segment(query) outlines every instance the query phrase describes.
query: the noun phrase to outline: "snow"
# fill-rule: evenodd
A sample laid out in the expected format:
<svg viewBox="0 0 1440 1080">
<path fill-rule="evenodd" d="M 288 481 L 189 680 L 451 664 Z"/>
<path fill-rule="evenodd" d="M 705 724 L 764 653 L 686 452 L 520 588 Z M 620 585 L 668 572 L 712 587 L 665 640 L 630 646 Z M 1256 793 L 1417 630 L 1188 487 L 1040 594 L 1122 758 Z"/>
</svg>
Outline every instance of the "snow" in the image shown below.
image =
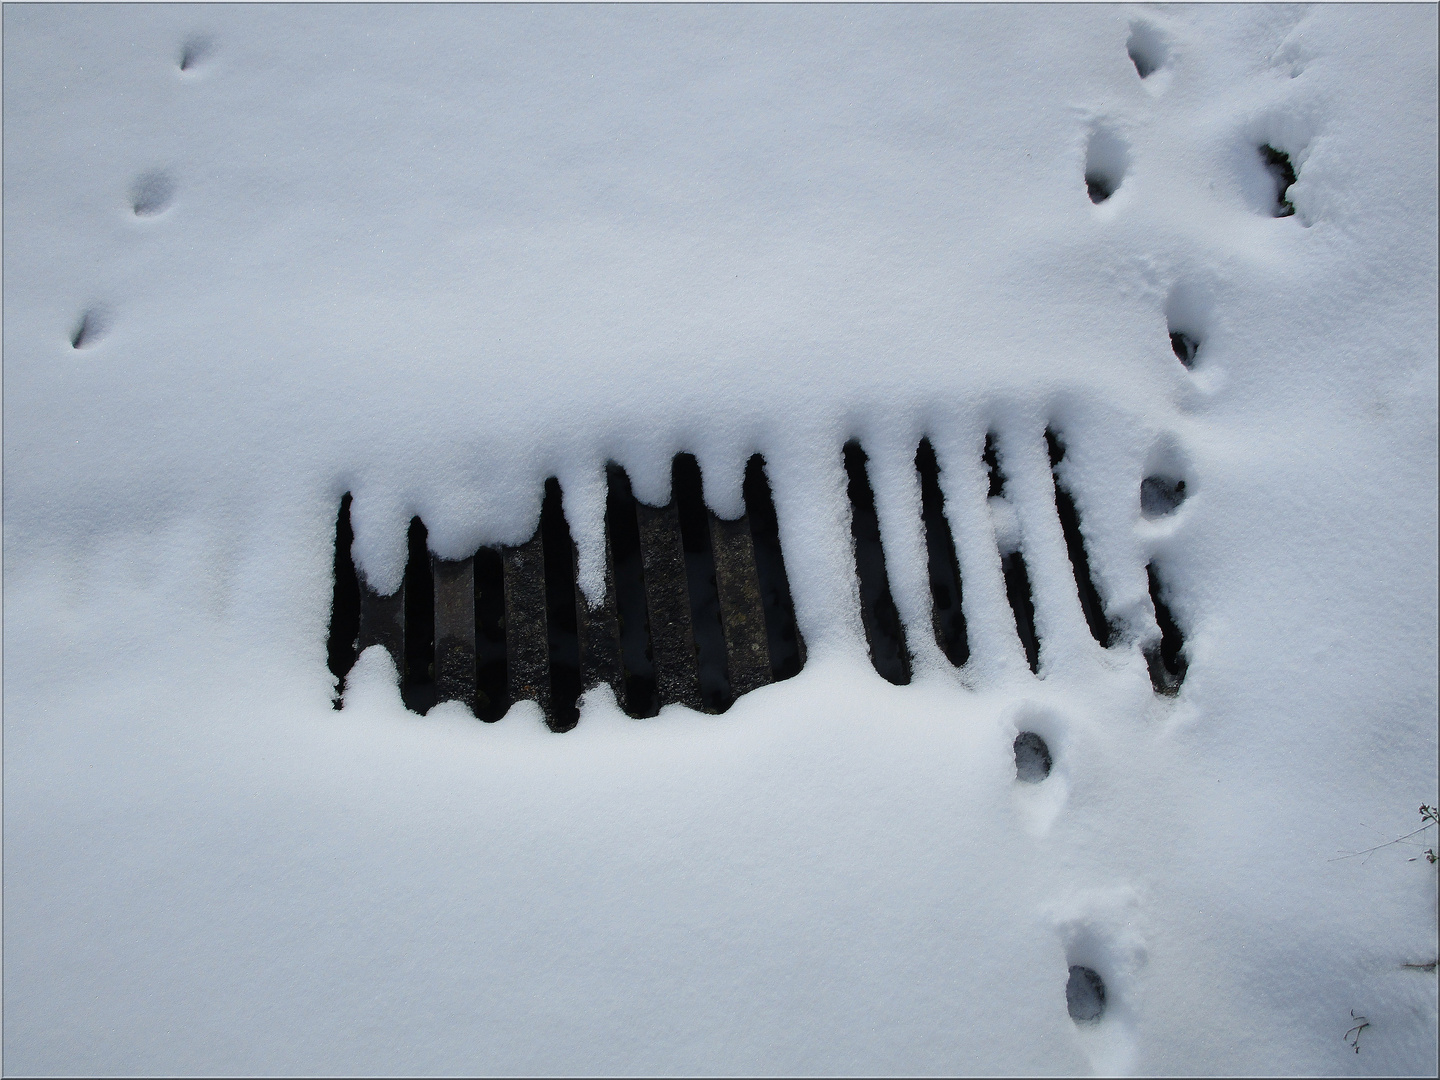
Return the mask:
<svg viewBox="0 0 1440 1080">
<path fill-rule="evenodd" d="M 1409 832 L 1436 795 L 1436 9 L 1432 7 L 7 6 L 4 12 L 4 1067 L 11 1073 L 1435 1073 L 1436 975 L 1402 967 L 1436 958 L 1436 872 L 1408 844 L 1337 858 Z M 675 706 L 636 722 L 595 690 L 572 733 L 551 735 L 530 702 L 483 726 L 459 703 L 407 713 L 383 651 L 362 655 L 336 712 L 325 658 L 336 507 L 352 491 L 356 564 L 382 592 L 399 584 L 412 513 L 443 558 L 531 536 L 546 476 L 558 476 L 587 594 L 600 588 L 605 461 L 623 464 L 643 502 L 665 502 L 674 452 L 696 453 L 712 510 L 737 515 L 745 460 L 765 453 L 807 666 L 712 718 Z M 841 445 L 861 440 L 916 678 L 892 687 L 871 668 L 859 614 Z M 962 574 L 972 659 L 957 673 L 934 643 L 914 453 L 922 435 L 934 443 Z M 1055 508 L 1045 426 L 1058 429 L 1097 587 L 1126 639 L 1105 651 L 1087 630 Z M 1189 673 L 1177 699 L 1153 694 L 1139 648 L 1154 628 L 1145 565 L 1155 560 L 1186 638 Z M 1024 549 L 1043 649 L 1037 678 L 1017 642 L 997 550 Z M 1106 980 L 1100 1021 L 1072 1022 L 1065 987 L 1077 964 Z M 1016 779 L 1013 741 L 1025 730 L 1046 739 L 1055 767 L 1040 784 Z M 1187 484 L 1174 513 L 1142 515 L 1139 482 L 1151 474 Z M 1295 216 L 1278 218 L 1264 144 L 1290 156 Z M 1008 483 L 990 500 L 980 450 L 993 429 Z M 1370 1021 L 1357 1053 L 1342 1039 L 1353 1010 Z M 1116 185 L 1098 205 L 1085 195 L 1092 166 Z M 1175 331 L 1201 342 L 1188 370 L 1171 349 Z"/>
</svg>

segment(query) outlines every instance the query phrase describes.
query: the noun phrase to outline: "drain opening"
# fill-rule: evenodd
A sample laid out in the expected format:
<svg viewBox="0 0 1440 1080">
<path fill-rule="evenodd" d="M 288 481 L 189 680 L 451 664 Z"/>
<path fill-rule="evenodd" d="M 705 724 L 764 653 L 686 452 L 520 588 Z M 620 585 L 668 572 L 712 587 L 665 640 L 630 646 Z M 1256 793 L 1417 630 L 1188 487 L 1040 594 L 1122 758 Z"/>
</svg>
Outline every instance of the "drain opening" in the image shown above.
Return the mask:
<svg viewBox="0 0 1440 1080">
<path fill-rule="evenodd" d="M 1259 147 L 1259 152 L 1275 184 L 1276 189 L 1275 205 L 1271 214 L 1275 217 L 1286 217 L 1294 215 L 1295 209 L 1287 194 L 1288 190 L 1296 182 L 1297 177 L 1289 155 L 1268 144 Z"/>
<path fill-rule="evenodd" d="M 1084 966 L 1072 965 L 1069 970 L 1066 992 L 1067 1008 L 1070 1016 L 1076 1023 L 1087 1024 L 1098 1022 L 1106 1009 L 1106 987 L 1100 975 L 1092 969 Z"/>
<path fill-rule="evenodd" d="M 1065 453 L 1065 447 L 1054 431 L 1048 427 L 1045 433 L 1050 459 L 1057 509 L 1083 613 L 1090 631 L 1097 642 L 1108 649 L 1118 637 L 1118 628 L 1106 619 L 1103 604 L 1091 572 L 1077 509 L 1072 496 L 1061 481 L 1057 468 Z"/>
<path fill-rule="evenodd" d="M 408 558 L 404 579 L 403 614 L 403 658 L 401 688 L 406 707 L 423 715 L 435 704 L 436 691 L 434 679 L 434 594 L 431 559 L 427 544 L 428 531 L 418 516 L 411 519 L 408 534 Z"/>
<path fill-rule="evenodd" d="M 844 445 L 844 461 L 848 479 L 848 493 L 852 509 L 852 533 L 860 592 L 862 619 L 874 667 L 881 676 L 893 684 L 904 685 L 911 681 L 910 659 L 901 622 L 890 591 L 873 492 L 869 482 L 866 467 L 867 457 L 857 440 L 851 440 Z"/>
<path fill-rule="evenodd" d="M 341 690 L 344 678 L 357 660 L 357 641 L 359 636 L 361 596 L 359 580 L 354 565 L 351 550 L 354 537 L 350 519 L 351 494 L 347 492 L 342 498 L 337 519 L 333 577 L 334 583 L 330 629 L 327 644 L 329 669 L 340 680 L 333 703 L 335 709 L 341 708 Z"/>
<path fill-rule="evenodd" d="M 633 717 L 651 717 L 658 714 L 660 704 L 652 650 L 635 498 L 627 474 L 616 464 L 607 467 L 607 499 L 606 520 L 614 568 L 616 605 L 620 634 L 620 648 L 623 671 L 623 709 Z"/>
<path fill-rule="evenodd" d="M 704 503 L 701 471 L 696 457 L 687 453 L 677 455 L 672 462 L 672 497 L 677 507 L 691 612 L 691 620 L 702 707 L 707 713 L 725 712 L 733 700 L 709 522 L 709 512 Z"/>
<path fill-rule="evenodd" d="M 1013 613 L 1018 637 L 1032 673 L 1038 674 L 1039 660 L 1039 645 L 1031 587 L 1028 571 L 1021 551 L 1017 549 L 1001 553 L 1002 570 L 1008 601 Z M 995 434 L 987 433 L 982 459 L 987 469 L 989 498 L 1004 498 L 1005 477 L 999 463 Z"/>
<path fill-rule="evenodd" d="M 939 483 L 940 468 L 932 445 L 928 438 L 922 439 L 917 450 L 915 462 L 921 481 L 922 513 L 927 545 L 929 577 L 932 599 L 932 616 L 937 643 L 953 665 L 961 668 L 969 658 L 967 628 L 962 606 L 962 585 L 953 536 L 944 512 L 944 496 Z"/>
<path fill-rule="evenodd" d="M 1147 566 L 1149 590 L 1155 612 L 1157 624 L 1161 632 L 1160 641 L 1146 649 L 1145 654 L 1153 689 L 1158 693 L 1170 696 L 1178 694 L 1188 668 L 1188 662 L 1184 653 L 1184 638 L 1163 598 L 1164 591 L 1154 561 Z"/>
<path fill-rule="evenodd" d="M 783 681 L 799 673 L 805 662 L 804 641 L 799 633 L 779 538 L 778 520 L 762 454 L 755 454 L 748 460 L 743 483 L 743 494 L 750 525 L 765 622 L 771 670 L 774 681 Z"/>
<path fill-rule="evenodd" d="M 561 732 L 573 729 L 579 720 L 578 700 L 581 692 L 580 649 L 575 597 L 574 556 L 571 536 L 563 511 L 563 498 L 558 479 L 552 477 L 546 480 L 540 523 L 544 570 L 549 678 L 549 711 L 545 720 L 553 731 Z"/>
<path fill-rule="evenodd" d="M 1027 731 L 1019 733 L 1013 743 L 1017 780 L 1026 783 L 1038 783 L 1046 779 L 1052 770 L 1053 764 L 1052 755 L 1044 739 L 1036 733 Z"/>
<path fill-rule="evenodd" d="M 511 703 L 508 688 L 508 675 L 503 558 L 495 548 L 481 547 L 474 556 L 476 675 L 475 711 L 478 718 L 486 722 L 494 722 L 504 717 Z"/>
</svg>

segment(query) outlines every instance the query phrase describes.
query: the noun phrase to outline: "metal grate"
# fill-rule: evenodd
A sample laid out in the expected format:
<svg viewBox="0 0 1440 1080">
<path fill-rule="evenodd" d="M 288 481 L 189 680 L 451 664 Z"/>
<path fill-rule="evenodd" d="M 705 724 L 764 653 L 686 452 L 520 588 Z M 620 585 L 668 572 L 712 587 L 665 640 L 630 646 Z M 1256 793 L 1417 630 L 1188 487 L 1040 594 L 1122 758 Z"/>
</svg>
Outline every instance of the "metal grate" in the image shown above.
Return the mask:
<svg viewBox="0 0 1440 1080">
<path fill-rule="evenodd" d="M 330 667 L 342 679 L 363 649 L 380 644 L 396 659 L 406 706 L 422 714 L 439 701 L 464 700 L 483 721 L 499 720 L 514 701 L 536 700 L 553 731 L 568 731 L 579 721 L 578 698 L 589 688 L 608 684 L 629 716 L 655 716 L 663 705 L 678 703 L 706 713 L 723 713 L 741 694 L 799 673 L 805 661 L 779 541 L 778 522 L 761 456 L 747 463 L 744 484 L 745 516 L 721 520 L 703 504 L 701 469 L 693 455 L 680 454 L 672 462 L 672 501 L 653 508 L 636 500 L 625 471 L 612 463 L 607 470 L 604 598 L 592 608 L 577 586 L 577 554 L 563 511 L 563 492 L 556 478 L 546 480 L 539 525 L 529 541 L 514 547 L 481 548 L 471 558 L 450 562 L 432 557 L 420 518 L 409 524 L 409 558 L 402 588 L 385 597 L 361 585 L 351 560 L 350 495 L 343 496 L 337 524 Z M 899 686 L 911 681 L 912 657 L 891 591 L 866 453 L 854 439 L 843 447 L 862 623 L 876 672 Z M 952 666 L 963 667 L 970 655 L 961 573 L 933 446 L 923 438 L 916 453 L 935 639 Z M 1046 428 L 1055 504 L 1085 623 L 1100 646 L 1111 649 L 1125 639 L 1122 625 L 1108 618 L 1091 570 L 1080 514 L 1058 471 L 1066 451 L 1061 434 Z M 1159 694 L 1177 694 L 1187 671 L 1183 634 L 1166 600 L 1159 567 L 1146 567 L 1156 624 L 1139 632 L 1153 687 Z M 1032 671 L 1039 673 L 1040 643 L 1023 543 L 998 554 L 1018 640 Z M 1147 476 L 1139 492 L 1147 513 L 1169 513 L 1184 499 L 1184 482 Z M 1005 496 L 1006 479 L 992 432 L 981 454 L 991 499 Z"/>
</svg>

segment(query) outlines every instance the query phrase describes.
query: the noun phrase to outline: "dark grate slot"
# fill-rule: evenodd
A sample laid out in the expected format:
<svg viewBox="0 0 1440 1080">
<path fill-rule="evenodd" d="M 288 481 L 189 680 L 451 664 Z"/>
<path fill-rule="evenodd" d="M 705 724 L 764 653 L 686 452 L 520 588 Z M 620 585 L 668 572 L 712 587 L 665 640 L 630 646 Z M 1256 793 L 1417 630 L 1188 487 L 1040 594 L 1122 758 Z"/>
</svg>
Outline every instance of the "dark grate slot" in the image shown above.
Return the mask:
<svg viewBox="0 0 1440 1080">
<path fill-rule="evenodd" d="M 1292 162 L 1288 154 L 1268 144 L 1259 148 L 1260 154 L 1276 186 L 1275 206 L 1272 212 L 1274 217 L 1285 217 L 1294 215 L 1295 209 L 1287 194 L 1290 187 L 1296 182 L 1297 178 Z"/>
<path fill-rule="evenodd" d="M 962 607 L 962 586 L 953 536 L 944 512 L 944 496 L 939 483 L 940 467 L 929 439 L 921 439 L 914 462 L 921 480 L 922 514 L 926 538 L 933 621 L 937 642 L 951 663 L 958 667 L 963 666 L 969 657 L 967 629 Z"/>
<path fill-rule="evenodd" d="M 408 559 L 405 572 L 403 596 L 403 624 L 404 659 L 401 680 L 402 697 L 410 710 L 423 714 L 436 702 L 434 662 L 434 592 L 430 556 L 427 544 L 428 531 L 419 517 L 413 517 L 408 532 Z"/>
<path fill-rule="evenodd" d="M 746 465 L 743 492 L 750 527 L 765 623 L 771 673 L 775 681 L 783 681 L 799 673 L 804 663 L 804 642 L 798 630 L 779 537 L 778 521 L 762 455 L 754 454 Z"/>
<path fill-rule="evenodd" d="M 347 492 L 342 498 L 337 520 L 333 576 L 334 582 L 331 623 L 327 645 L 329 668 L 341 683 L 357 660 L 357 644 L 360 628 L 361 591 L 351 552 L 354 537 L 350 519 L 351 495 Z M 333 704 L 337 710 L 342 706 L 338 687 Z"/>
<path fill-rule="evenodd" d="M 1153 562 L 1147 566 L 1149 590 L 1161 635 L 1159 643 L 1150 645 L 1145 654 L 1154 692 L 1172 696 L 1178 694 L 1188 668 L 1188 662 L 1184 653 L 1183 636 L 1163 598 L 1164 590 Z"/>
<path fill-rule="evenodd" d="M 1054 431 L 1047 428 L 1045 434 L 1049 453 L 1058 514 L 1077 587 L 1080 603 L 1089 629 L 1096 641 L 1106 648 L 1110 647 L 1118 637 L 1118 628 L 1106 619 L 1102 601 L 1092 577 L 1077 508 L 1071 495 L 1060 480 L 1057 468 L 1065 453 L 1065 447 Z"/>
<path fill-rule="evenodd" d="M 1002 569 L 1008 601 L 1014 615 L 1017 633 L 1031 671 L 1038 674 L 1039 662 L 1039 645 L 1031 587 L 1027 569 L 1022 553 L 1017 550 L 1002 555 Z M 999 463 L 995 435 L 987 432 L 982 458 L 987 470 L 990 497 L 1003 497 L 1005 478 Z"/>
<path fill-rule="evenodd" d="M 509 707 L 508 677 L 503 560 L 499 550 L 487 547 L 479 549 L 474 557 L 476 672 L 475 712 L 478 717 L 488 723 L 502 719 Z"/>
<path fill-rule="evenodd" d="M 890 591 L 873 492 L 869 484 L 866 466 L 867 457 L 857 441 L 852 440 L 844 445 L 845 468 L 848 476 L 848 493 L 852 508 L 852 528 L 857 576 L 859 581 L 862 619 L 874 667 L 880 675 L 893 684 L 904 685 L 910 681 L 910 659 L 901 622 Z"/>
<path fill-rule="evenodd" d="M 672 497 L 677 509 L 683 551 L 701 703 L 706 712 L 717 713 L 725 711 L 733 700 L 716 574 L 716 566 L 711 540 L 708 511 L 704 503 L 700 468 L 693 454 L 679 454 L 672 461 Z"/>
<path fill-rule="evenodd" d="M 1005 555 L 1002 560 L 1002 565 L 1008 601 L 1014 613 L 1017 632 L 1031 670 L 1038 675 L 1039 661 L 1039 646 L 1031 588 L 1025 561 L 1019 550 Z"/>
<path fill-rule="evenodd" d="M 999 497 L 1003 495 L 1004 476 L 999 467 L 995 436 L 993 432 L 987 434 L 982 455 L 982 460 L 987 470 L 988 484 L 987 497 Z"/>
<path fill-rule="evenodd" d="M 436 700 L 440 702 L 454 700 L 473 705 L 476 682 L 476 633 L 474 559 L 454 561 L 433 559 Z"/>
<path fill-rule="evenodd" d="M 575 556 L 571 537 L 563 512 L 563 496 L 558 480 L 552 477 L 546 481 L 540 524 L 542 543 L 545 586 L 549 679 L 549 709 L 545 718 L 552 730 L 559 732 L 571 730 L 579 721 L 578 701 L 581 691 L 580 650 L 576 605 Z"/>
<path fill-rule="evenodd" d="M 615 600 L 619 629 L 624 692 L 620 704 L 632 717 L 650 717 L 658 714 L 660 704 L 652 650 L 636 504 L 628 477 L 621 467 L 611 464 L 607 470 L 607 500 L 606 519 L 615 583 Z"/>
</svg>

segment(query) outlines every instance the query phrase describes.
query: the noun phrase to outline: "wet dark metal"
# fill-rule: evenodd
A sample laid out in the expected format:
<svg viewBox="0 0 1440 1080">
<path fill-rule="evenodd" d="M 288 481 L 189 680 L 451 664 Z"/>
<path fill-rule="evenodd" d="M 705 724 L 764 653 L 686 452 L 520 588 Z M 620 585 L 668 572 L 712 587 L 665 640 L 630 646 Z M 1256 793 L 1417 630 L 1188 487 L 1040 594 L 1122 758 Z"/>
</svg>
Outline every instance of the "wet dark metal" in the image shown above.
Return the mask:
<svg viewBox="0 0 1440 1080">
<path fill-rule="evenodd" d="M 749 516 L 729 521 L 720 519 L 711 513 L 709 520 L 711 541 L 732 694 L 737 697 L 772 681 L 771 662 L 767 639 L 767 630 Z"/>
<path fill-rule="evenodd" d="M 697 710 L 702 708 L 695 646 L 691 621 L 689 591 L 676 502 L 673 498 L 665 507 L 656 508 L 636 503 L 651 641 L 661 703 L 678 703 Z"/>
<path fill-rule="evenodd" d="M 474 559 L 456 561 L 433 560 L 435 609 L 436 675 L 437 701 L 458 700 L 474 706 L 476 679 L 476 631 Z"/>
<path fill-rule="evenodd" d="M 549 656 L 542 534 L 537 527 L 535 535 L 523 545 L 503 548 L 508 680 L 510 701 L 534 700 L 539 704 L 545 716 L 550 718 Z"/>
</svg>

